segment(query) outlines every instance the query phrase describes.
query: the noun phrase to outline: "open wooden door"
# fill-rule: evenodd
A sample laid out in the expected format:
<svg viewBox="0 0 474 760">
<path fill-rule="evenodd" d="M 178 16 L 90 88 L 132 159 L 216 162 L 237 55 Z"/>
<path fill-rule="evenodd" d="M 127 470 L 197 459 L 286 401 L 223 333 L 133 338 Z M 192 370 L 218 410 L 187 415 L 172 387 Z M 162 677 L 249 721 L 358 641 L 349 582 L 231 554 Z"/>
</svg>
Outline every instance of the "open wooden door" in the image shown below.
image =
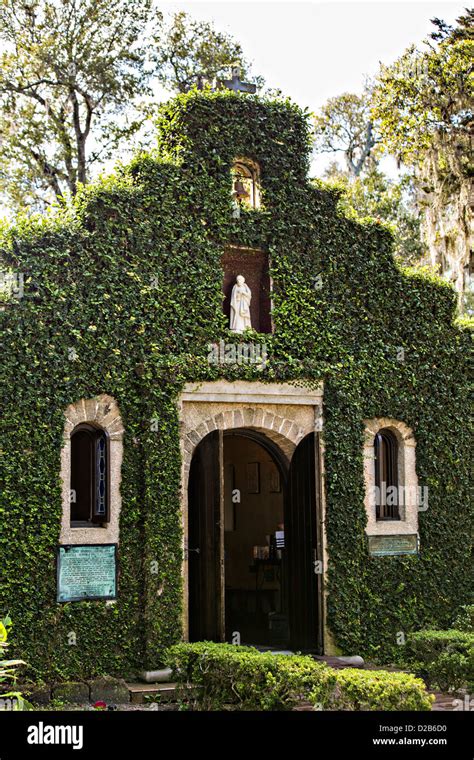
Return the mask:
<svg viewBox="0 0 474 760">
<path fill-rule="evenodd" d="M 319 448 L 316 444 L 316 435 L 312 433 L 304 438 L 294 452 L 289 471 L 288 490 L 285 520 L 285 534 L 287 558 L 287 573 L 291 648 L 322 653 L 322 621 L 321 617 L 322 581 L 321 566 L 315 563 L 323 560 L 320 536 L 319 511 Z"/>
<path fill-rule="evenodd" d="M 222 431 L 214 431 L 205 437 L 197 447 L 193 457 L 190 472 L 188 498 L 188 555 L 189 589 L 189 640 L 194 641 L 204 640 L 223 641 L 225 629 L 224 622 L 224 531 L 223 508 L 223 442 Z"/>
</svg>

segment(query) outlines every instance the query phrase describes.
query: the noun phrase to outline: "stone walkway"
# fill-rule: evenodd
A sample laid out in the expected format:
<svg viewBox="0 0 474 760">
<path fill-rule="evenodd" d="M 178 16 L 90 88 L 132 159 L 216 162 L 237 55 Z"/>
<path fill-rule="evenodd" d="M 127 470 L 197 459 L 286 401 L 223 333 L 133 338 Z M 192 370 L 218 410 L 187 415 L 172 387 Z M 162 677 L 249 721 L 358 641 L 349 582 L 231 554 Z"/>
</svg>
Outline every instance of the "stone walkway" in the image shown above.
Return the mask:
<svg viewBox="0 0 474 760">
<path fill-rule="evenodd" d="M 460 710 L 460 702 L 461 704 L 465 701 L 461 698 L 456 697 L 456 694 L 445 694 L 438 692 L 431 691 L 430 693 L 435 695 L 435 701 L 432 707 L 432 711 L 454 711 L 455 709 Z"/>
<path fill-rule="evenodd" d="M 115 707 L 117 711 L 178 711 L 181 706 L 173 702 L 160 704 L 154 703 L 135 704 L 130 702 L 116 705 Z M 437 692 L 429 692 L 435 695 L 436 699 L 432 707 L 432 711 L 453 711 L 457 705 L 455 695 L 451 694 L 444 694 Z M 63 711 L 90 711 L 94 708 L 89 704 L 78 705 L 68 704 L 64 704 L 60 709 Z M 313 706 L 308 702 L 300 702 L 302 703 L 293 710 L 298 712 L 309 711 L 313 712 Z M 36 708 L 42 710 L 48 710 L 48 706 L 41 705 Z M 59 710 L 55 706 L 54 711 Z"/>
</svg>

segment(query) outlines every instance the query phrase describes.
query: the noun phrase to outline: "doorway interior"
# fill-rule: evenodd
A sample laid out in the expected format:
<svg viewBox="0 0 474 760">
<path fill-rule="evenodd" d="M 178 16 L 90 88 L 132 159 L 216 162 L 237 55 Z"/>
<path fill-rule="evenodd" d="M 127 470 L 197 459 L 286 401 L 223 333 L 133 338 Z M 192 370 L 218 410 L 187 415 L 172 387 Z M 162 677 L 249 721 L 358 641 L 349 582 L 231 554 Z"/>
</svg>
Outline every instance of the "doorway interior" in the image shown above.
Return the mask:
<svg viewBox="0 0 474 760">
<path fill-rule="evenodd" d="M 315 573 L 315 562 L 321 555 L 321 534 L 319 516 L 319 481 L 318 450 L 315 433 L 309 435 L 297 446 L 290 463 L 275 443 L 262 433 L 251 429 L 235 429 L 210 433 L 198 444 L 192 459 L 188 492 L 188 542 L 189 640 L 230 641 L 270 648 L 291 648 L 322 653 L 321 576 Z"/>
<path fill-rule="evenodd" d="M 287 474 L 285 463 L 262 437 L 230 431 L 224 438 L 223 452 L 224 468 L 224 576 L 225 598 L 225 636 L 227 641 L 238 640 L 263 646 L 272 644 L 285 646 L 289 643 L 286 571 L 286 554 L 284 550 L 284 496 Z"/>
</svg>

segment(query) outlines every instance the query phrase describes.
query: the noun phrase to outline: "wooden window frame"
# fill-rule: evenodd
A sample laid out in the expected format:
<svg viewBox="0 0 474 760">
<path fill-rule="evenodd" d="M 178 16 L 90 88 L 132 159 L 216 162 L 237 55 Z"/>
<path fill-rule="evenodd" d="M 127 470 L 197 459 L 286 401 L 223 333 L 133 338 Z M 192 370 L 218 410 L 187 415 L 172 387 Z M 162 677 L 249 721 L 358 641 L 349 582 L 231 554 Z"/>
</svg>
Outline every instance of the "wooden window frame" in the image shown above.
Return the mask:
<svg viewBox="0 0 474 760">
<path fill-rule="evenodd" d="M 90 516 L 88 520 L 77 520 L 73 519 L 73 504 L 71 501 L 70 522 L 70 528 L 100 527 L 108 524 L 110 517 L 110 454 L 109 435 L 103 428 L 86 423 L 79 423 L 71 433 L 70 454 L 71 452 L 70 473 L 70 487 L 72 491 L 73 455 L 73 438 L 76 433 L 83 432 L 87 432 L 92 436 L 91 449 L 92 462 L 90 463 L 92 476 L 89 486 Z M 106 445 L 105 452 L 105 486 L 106 490 L 105 499 L 105 514 L 99 514 L 97 510 L 97 488 L 98 484 L 97 473 L 98 462 L 97 457 L 97 442 L 101 436 L 104 436 Z"/>
<path fill-rule="evenodd" d="M 399 487 L 398 468 L 399 449 L 397 437 L 389 429 L 383 428 L 376 433 L 374 440 L 375 480 L 376 492 L 380 497 L 376 506 L 376 520 L 380 521 L 401 520 L 398 499 Z M 387 491 L 391 487 L 397 488 L 397 503 L 392 505 L 388 505 L 384 503 Z M 383 483 L 385 483 L 385 489 L 381 488 Z M 386 447 L 384 452 L 382 447 Z"/>
</svg>

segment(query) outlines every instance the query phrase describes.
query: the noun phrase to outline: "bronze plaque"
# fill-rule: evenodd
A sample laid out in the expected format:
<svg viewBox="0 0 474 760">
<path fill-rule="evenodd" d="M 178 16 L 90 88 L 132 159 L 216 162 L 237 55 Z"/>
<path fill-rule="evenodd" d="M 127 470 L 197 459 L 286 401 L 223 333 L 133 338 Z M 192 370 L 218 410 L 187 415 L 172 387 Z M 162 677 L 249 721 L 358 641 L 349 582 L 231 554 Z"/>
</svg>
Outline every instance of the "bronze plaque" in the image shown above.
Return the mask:
<svg viewBox="0 0 474 760">
<path fill-rule="evenodd" d="M 57 602 L 65 602 L 85 600 L 112 599 L 116 598 L 117 587 L 116 544 L 102 544 L 100 545 L 63 545 L 59 547 L 57 561 Z"/>
<path fill-rule="evenodd" d="M 394 556 L 407 554 L 412 555 L 418 554 L 418 536 L 415 534 L 407 535 L 380 535 L 368 537 L 369 553 L 372 556 Z"/>
</svg>

